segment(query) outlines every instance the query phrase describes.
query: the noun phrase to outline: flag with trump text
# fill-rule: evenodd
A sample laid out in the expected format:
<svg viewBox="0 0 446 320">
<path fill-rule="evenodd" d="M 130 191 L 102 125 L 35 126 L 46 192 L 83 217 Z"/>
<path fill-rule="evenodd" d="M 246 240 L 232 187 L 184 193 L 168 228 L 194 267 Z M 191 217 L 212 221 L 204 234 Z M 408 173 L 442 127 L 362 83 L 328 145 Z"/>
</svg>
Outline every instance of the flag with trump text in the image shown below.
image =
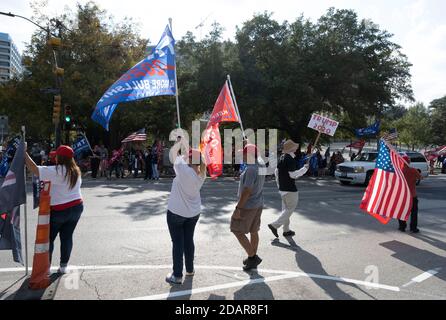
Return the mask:
<svg viewBox="0 0 446 320">
<path fill-rule="evenodd" d="M 407 221 L 410 215 L 412 207 L 412 196 L 407 182 L 403 173 L 403 169 L 406 163 L 402 157 L 390 146 L 382 139 L 379 141 L 379 153 L 376 161 L 375 170 L 363 197 L 360 208 L 374 217 L 384 224 L 388 223 L 392 218 Z"/>
<path fill-rule="evenodd" d="M 223 173 L 223 161 L 221 139 L 219 128 L 220 123 L 225 122 L 239 122 L 239 118 L 230 92 L 228 82 L 226 81 L 218 97 L 206 129 L 202 139 L 202 152 L 206 160 L 208 170 L 212 179 L 215 179 Z"/>
<path fill-rule="evenodd" d="M 176 95 L 175 72 L 175 53 L 174 49 L 175 41 L 168 25 L 165 30 L 158 44 L 147 57 L 142 60 L 118 79 L 103 95 L 98 102 L 93 113 L 91 118 L 96 122 L 103 126 L 108 131 L 109 129 L 109 123 L 112 115 L 119 103 L 128 102 L 156 96 L 169 95 Z"/>
</svg>

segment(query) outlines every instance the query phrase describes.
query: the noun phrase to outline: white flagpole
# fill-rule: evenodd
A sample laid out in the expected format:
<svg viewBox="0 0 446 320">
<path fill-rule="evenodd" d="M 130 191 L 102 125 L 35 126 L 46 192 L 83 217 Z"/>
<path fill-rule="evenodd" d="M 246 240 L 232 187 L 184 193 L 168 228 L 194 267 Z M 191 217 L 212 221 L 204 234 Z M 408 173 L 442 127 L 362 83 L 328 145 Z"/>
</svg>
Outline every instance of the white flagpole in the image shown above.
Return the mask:
<svg viewBox="0 0 446 320">
<path fill-rule="evenodd" d="M 178 124 L 178 128 L 182 128 L 181 127 L 180 117 L 179 104 L 178 85 L 177 76 L 176 57 L 176 55 L 174 60 L 175 74 L 175 83 L 176 95 L 175 93 L 176 100 L 177 116 Z M 172 18 L 169 18 L 169 23 L 171 34 L 172 32 Z"/>
<path fill-rule="evenodd" d="M 26 164 L 24 167 L 24 174 L 25 194 L 24 214 L 25 232 L 25 276 L 28 276 L 29 272 L 28 261 L 28 231 L 27 224 L 28 226 L 27 219 L 27 204 L 26 183 Z M 22 126 L 23 141 L 26 143 L 26 131 L 25 126 Z"/>
<path fill-rule="evenodd" d="M 233 89 L 232 84 L 230 79 L 230 75 L 227 75 L 227 79 L 229 86 L 233 101 L 234 101 L 235 106 L 238 118 L 239 118 L 241 128 L 242 132 L 243 138 L 246 139 L 244 128 L 243 126 L 241 117 L 239 111 L 237 103 Z"/>
</svg>

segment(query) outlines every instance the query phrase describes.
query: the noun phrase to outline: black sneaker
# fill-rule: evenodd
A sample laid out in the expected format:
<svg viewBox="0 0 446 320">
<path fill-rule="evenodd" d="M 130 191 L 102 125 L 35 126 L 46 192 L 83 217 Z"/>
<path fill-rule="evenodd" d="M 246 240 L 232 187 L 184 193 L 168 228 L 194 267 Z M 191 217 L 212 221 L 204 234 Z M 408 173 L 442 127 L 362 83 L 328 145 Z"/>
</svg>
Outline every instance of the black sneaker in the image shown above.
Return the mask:
<svg viewBox="0 0 446 320">
<path fill-rule="evenodd" d="M 290 231 L 284 232 L 283 235 L 285 237 L 291 237 L 295 236 L 295 232 L 291 230 Z"/>
<path fill-rule="evenodd" d="M 279 238 L 279 236 L 276 228 L 270 224 L 268 226 L 276 238 Z"/>
<path fill-rule="evenodd" d="M 417 228 L 415 229 L 411 229 L 410 232 L 415 234 L 420 232 L 421 231 Z"/>
<path fill-rule="evenodd" d="M 398 228 L 399 231 L 405 233 L 406 231 L 406 229 L 404 228 Z"/>
<path fill-rule="evenodd" d="M 257 267 L 262 261 L 262 259 L 256 255 L 256 256 L 247 259 L 247 263 L 246 264 L 243 268 L 244 271 L 249 271 L 253 269 L 257 269 Z"/>
<path fill-rule="evenodd" d="M 258 263 L 259 265 L 262 261 L 262 260 L 258 255 L 255 255 L 254 257 Z M 247 265 L 249 260 L 249 257 L 243 260 L 243 265 Z"/>
</svg>

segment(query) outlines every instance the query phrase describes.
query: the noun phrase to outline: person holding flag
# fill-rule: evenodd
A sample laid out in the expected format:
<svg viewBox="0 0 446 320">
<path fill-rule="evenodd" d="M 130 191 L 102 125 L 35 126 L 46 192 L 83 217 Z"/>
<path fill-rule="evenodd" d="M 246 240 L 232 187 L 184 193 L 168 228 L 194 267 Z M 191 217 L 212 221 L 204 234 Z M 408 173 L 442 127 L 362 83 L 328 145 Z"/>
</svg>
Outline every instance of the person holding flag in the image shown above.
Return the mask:
<svg viewBox="0 0 446 320">
<path fill-rule="evenodd" d="M 410 231 L 413 233 L 419 233 L 419 229 L 417 228 L 418 222 L 418 200 L 416 190 L 416 185 L 417 181 L 422 179 L 421 175 L 417 169 L 410 167 L 411 159 L 406 153 L 403 158 L 406 162 L 402 171 L 409 187 L 412 199 L 412 207 L 410 215 Z M 406 232 L 407 222 L 403 220 L 399 220 L 399 231 Z"/>
<path fill-rule="evenodd" d="M 170 160 L 173 164 L 175 175 L 172 185 L 170 196 L 168 201 L 167 222 L 172 243 L 173 272 L 168 274 L 165 281 L 171 284 L 181 284 L 183 276 L 183 257 L 184 257 L 186 269 L 186 276 L 194 276 L 195 272 L 194 267 L 194 258 L 195 248 L 193 239 L 194 235 L 195 227 L 199 219 L 201 208 L 201 201 L 200 190 L 206 178 L 206 166 L 199 150 L 185 148 L 188 153 L 180 153 L 183 142 L 182 138 L 170 149 L 169 156 Z M 201 159 L 199 164 L 194 164 L 193 159 Z"/>
<path fill-rule="evenodd" d="M 73 234 L 84 208 L 81 190 L 82 179 L 80 170 L 73 158 L 74 152 L 72 148 L 68 146 L 62 145 L 56 149 L 56 166 L 38 166 L 26 152 L 25 159 L 27 168 L 42 181 L 47 181 L 51 182 L 50 195 L 51 199 L 50 203 L 51 207 L 50 224 L 50 245 L 49 249 L 50 255 L 50 263 L 54 245 L 54 241 L 59 233 L 61 244 L 60 267 L 58 272 L 62 274 L 67 273 L 67 269 L 73 246 Z"/>
<path fill-rule="evenodd" d="M 394 148 L 383 139 L 379 140 L 379 150 L 374 172 L 372 177 L 361 201 L 360 208 L 383 224 L 387 224 L 392 218 L 398 220 L 407 221 L 412 210 L 413 198 L 414 194 L 405 176 L 404 171 L 408 164 Z M 411 180 L 417 175 L 413 172 L 408 173 L 413 176 L 408 179 Z M 417 230 L 415 225 L 413 231 Z"/>
</svg>

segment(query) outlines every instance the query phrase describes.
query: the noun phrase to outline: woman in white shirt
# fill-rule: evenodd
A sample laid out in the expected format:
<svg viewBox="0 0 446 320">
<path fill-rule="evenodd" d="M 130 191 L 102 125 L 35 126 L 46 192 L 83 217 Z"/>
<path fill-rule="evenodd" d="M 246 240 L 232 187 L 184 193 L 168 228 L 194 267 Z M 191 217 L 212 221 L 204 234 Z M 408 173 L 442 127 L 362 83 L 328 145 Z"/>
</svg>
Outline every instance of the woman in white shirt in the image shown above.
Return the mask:
<svg viewBox="0 0 446 320">
<path fill-rule="evenodd" d="M 39 177 L 40 181 L 51 181 L 50 196 L 51 197 L 50 204 L 51 208 L 50 223 L 50 262 L 54 246 L 54 241 L 59 233 L 60 237 L 61 247 L 60 267 L 58 272 L 63 274 L 67 272 L 67 267 L 73 246 L 73 233 L 83 211 L 83 202 L 80 188 L 82 182 L 80 170 L 73 158 L 74 152 L 69 146 L 61 146 L 56 149 L 56 166 L 37 166 L 26 152 L 26 164 L 29 170 L 35 175 Z"/>
<path fill-rule="evenodd" d="M 183 255 L 185 260 L 186 272 L 186 276 L 194 276 L 194 254 L 195 248 L 193 239 L 195 227 L 198 221 L 201 210 L 201 203 L 200 190 L 206 178 L 206 166 L 199 150 L 190 150 L 189 156 L 179 155 L 181 144 L 178 143 L 171 148 L 170 154 L 170 158 L 174 165 L 174 169 L 176 176 L 173 181 L 170 197 L 168 202 L 167 221 L 173 247 L 172 253 L 173 257 L 173 272 L 167 275 L 166 281 L 172 284 L 181 284 L 183 276 Z M 201 159 L 200 164 L 193 164 L 192 159 Z"/>
</svg>

